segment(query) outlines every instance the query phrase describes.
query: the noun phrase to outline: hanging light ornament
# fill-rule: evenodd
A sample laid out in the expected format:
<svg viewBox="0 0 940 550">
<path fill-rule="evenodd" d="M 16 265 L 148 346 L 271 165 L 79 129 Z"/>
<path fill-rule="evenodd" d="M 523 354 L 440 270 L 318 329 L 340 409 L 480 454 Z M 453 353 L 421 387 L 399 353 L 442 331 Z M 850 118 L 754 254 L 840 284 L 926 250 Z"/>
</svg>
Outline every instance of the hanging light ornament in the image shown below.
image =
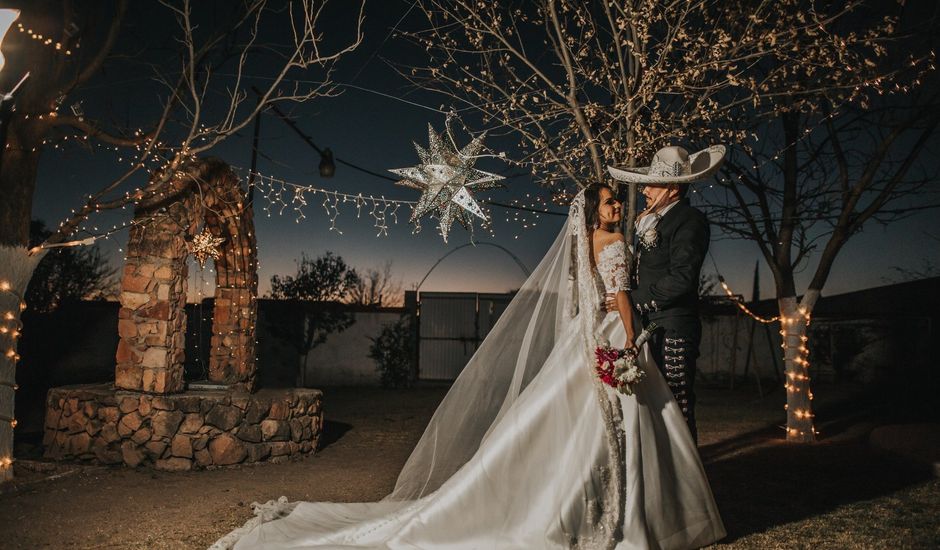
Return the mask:
<svg viewBox="0 0 940 550">
<path fill-rule="evenodd" d="M 328 148 L 324 148 L 321 154 L 321 160 L 318 167 L 320 176 L 326 178 L 334 177 L 336 168 L 332 151 Z"/>
<path fill-rule="evenodd" d="M 205 268 L 206 261 L 211 258 L 215 261 L 221 256 L 221 252 L 218 246 L 224 242 L 224 238 L 215 237 L 207 228 L 203 228 L 203 231 L 194 237 L 187 245 L 189 251 L 199 263 L 201 268 Z"/>
<path fill-rule="evenodd" d="M 471 142 L 458 151 L 450 131 L 452 114 L 448 114 L 445 134 L 438 134 L 429 123 L 429 145 L 427 150 L 416 143 L 414 145 L 421 163 L 414 167 L 388 170 L 404 178 L 396 184 L 423 191 L 414 209 L 410 221 L 420 229 L 419 218 L 429 213 L 438 217 L 441 234 L 446 244 L 451 225 L 456 221 L 468 230 L 472 228 L 473 215 L 487 222 L 487 217 L 468 189 L 483 190 L 504 186 L 499 181 L 505 178 L 473 167 L 483 148 L 485 133 L 473 138 Z"/>
</svg>

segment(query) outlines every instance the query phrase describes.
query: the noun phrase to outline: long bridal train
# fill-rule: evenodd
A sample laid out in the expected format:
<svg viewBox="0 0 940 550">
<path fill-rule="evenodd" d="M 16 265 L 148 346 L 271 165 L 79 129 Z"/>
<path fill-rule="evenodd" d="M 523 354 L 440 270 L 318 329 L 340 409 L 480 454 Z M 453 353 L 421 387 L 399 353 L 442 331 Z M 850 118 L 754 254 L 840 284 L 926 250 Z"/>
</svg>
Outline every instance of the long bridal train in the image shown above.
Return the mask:
<svg viewBox="0 0 940 550">
<path fill-rule="evenodd" d="M 596 333 L 618 346 L 625 345 L 625 332 L 616 312 L 597 319 L 598 300 L 592 303 L 592 323 L 584 324 L 585 285 L 579 285 L 576 246 L 578 214 L 569 218 L 549 252 L 518 293 L 443 400 L 398 478 L 395 489 L 381 501 L 368 503 L 288 502 L 283 498 L 256 507 L 256 517 L 218 541 L 212 549 L 362 548 L 455 549 L 551 548 L 688 548 L 706 545 L 723 537 L 725 532 L 695 446 L 682 415 L 661 374 L 643 349 L 646 377 L 628 397 L 598 383 L 586 358 L 584 326 L 596 326 Z"/>
</svg>

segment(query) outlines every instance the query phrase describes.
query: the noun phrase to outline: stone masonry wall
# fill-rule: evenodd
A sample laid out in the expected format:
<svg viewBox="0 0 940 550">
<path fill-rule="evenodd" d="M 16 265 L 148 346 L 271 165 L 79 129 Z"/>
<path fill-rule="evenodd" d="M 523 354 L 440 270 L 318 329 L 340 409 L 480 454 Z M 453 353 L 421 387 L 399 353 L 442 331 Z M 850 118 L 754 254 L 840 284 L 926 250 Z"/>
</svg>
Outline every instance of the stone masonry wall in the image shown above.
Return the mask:
<svg viewBox="0 0 940 550">
<path fill-rule="evenodd" d="M 209 356 L 208 377 L 210 381 L 228 384 L 234 389 L 252 391 L 256 386 L 256 353 L 257 289 L 258 285 L 256 245 L 252 209 L 246 207 L 247 201 L 235 175 L 227 167 L 215 178 L 216 184 L 212 193 L 204 194 L 205 224 L 215 236 L 225 238 L 220 257 L 214 262 L 216 274 L 216 291 Z"/>
<path fill-rule="evenodd" d="M 225 163 L 214 159 L 206 159 L 167 183 L 165 189 L 140 202 L 135 211 L 136 224 L 130 229 L 126 263 L 121 283 L 119 332 L 120 340 L 116 355 L 115 383 L 119 388 L 162 394 L 184 391 L 183 371 L 185 348 L 188 238 L 196 233 L 201 219 L 206 230 L 222 240 L 219 258 L 215 259 L 216 293 L 209 358 L 208 379 L 236 390 L 252 391 L 256 388 L 255 325 L 257 318 L 257 256 L 252 213 L 237 177 Z"/>
<path fill-rule="evenodd" d="M 115 385 L 123 389 L 165 394 L 184 391 L 185 331 L 186 323 L 185 308 L 188 271 L 186 261 L 188 252 L 185 237 L 196 229 L 192 212 L 195 202 L 186 188 L 187 184 L 175 177 L 166 192 L 139 204 L 135 212 L 135 219 L 148 222 L 134 225 L 130 229 L 127 257 L 121 282 L 119 325 L 120 339 L 116 354 Z"/>
<path fill-rule="evenodd" d="M 162 470 L 178 471 L 263 461 L 279 462 L 314 452 L 323 428 L 322 391 L 314 389 L 263 389 L 253 394 L 233 391 L 189 391 L 184 394 L 160 396 L 120 390 L 109 384 L 65 386 L 51 389 L 47 397 L 43 444 L 46 458 L 69 460 L 86 460 L 94 463 L 109 464 L 143 465 Z"/>
<path fill-rule="evenodd" d="M 185 252 L 175 256 L 167 250 L 168 257 L 143 256 L 129 257 L 125 265 L 121 287 L 118 329 L 120 339 L 116 354 L 115 384 L 120 388 L 157 393 L 171 393 L 183 390 L 183 367 L 185 356 L 185 323 L 186 277 Z M 140 241 L 169 240 L 160 238 L 153 233 L 141 235 Z M 185 249 L 185 244 L 174 243 L 167 246 L 181 246 Z M 149 246 L 152 252 L 159 255 L 154 246 Z"/>
</svg>

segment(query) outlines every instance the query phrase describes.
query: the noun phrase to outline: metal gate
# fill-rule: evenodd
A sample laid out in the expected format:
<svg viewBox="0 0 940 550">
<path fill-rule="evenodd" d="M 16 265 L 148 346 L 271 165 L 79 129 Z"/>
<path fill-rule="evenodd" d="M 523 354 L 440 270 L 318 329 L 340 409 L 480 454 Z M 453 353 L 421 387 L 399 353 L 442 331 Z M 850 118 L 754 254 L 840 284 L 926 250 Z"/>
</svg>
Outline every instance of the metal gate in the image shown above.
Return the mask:
<svg viewBox="0 0 940 550">
<path fill-rule="evenodd" d="M 455 380 L 511 300 L 514 294 L 453 293 L 449 292 L 421 292 L 418 304 L 418 378 L 422 380 Z"/>
</svg>

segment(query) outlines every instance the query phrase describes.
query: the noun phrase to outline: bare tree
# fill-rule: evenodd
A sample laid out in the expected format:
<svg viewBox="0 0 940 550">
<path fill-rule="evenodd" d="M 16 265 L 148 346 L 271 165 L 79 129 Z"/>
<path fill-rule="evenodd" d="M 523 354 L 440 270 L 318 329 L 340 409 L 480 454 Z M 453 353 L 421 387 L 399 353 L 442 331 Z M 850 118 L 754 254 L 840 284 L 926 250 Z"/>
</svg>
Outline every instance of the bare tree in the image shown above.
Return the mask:
<svg viewBox="0 0 940 550">
<path fill-rule="evenodd" d="M 737 142 L 747 133 L 732 121 L 778 111 L 782 99 L 792 111 L 809 110 L 818 102 L 820 89 L 839 96 L 855 94 L 877 77 L 893 72 L 864 70 L 884 51 L 881 41 L 894 23 L 889 18 L 850 32 L 837 32 L 838 25 L 863 3 L 859 0 L 820 5 L 808 0 L 784 0 L 776 2 L 731 2 L 712 0 L 666 3 L 649 0 L 586 1 L 578 0 L 540 0 L 524 4 L 462 0 L 418 0 L 430 27 L 407 35 L 427 50 L 431 59 L 426 67 L 404 67 L 401 72 L 420 87 L 442 93 L 463 109 L 478 113 L 492 134 L 502 131 L 517 139 L 524 156 L 516 162 L 529 167 L 540 182 L 558 191 L 608 179 L 605 164 L 633 165 L 637 159 L 646 159 L 657 147 L 682 140 L 703 139 Z M 628 233 L 636 210 L 636 188 L 628 190 Z"/>
<path fill-rule="evenodd" d="M 310 352 L 325 341 L 330 334 L 344 331 L 355 323 L 355 316 L 342 305 L 348 303 L 361 282 L 357 273 L 339 256 L 328 251 L 313 260 L 304 254 L 299 262 L 296 274 L 292 276 L 271 276 L 271 290 L 268 297 L 279 300 L 292 300 L 295 311 L 301 315 L 299 320 L 290 315 L 276 315 L 268 322 L 276 333 L 294 346 L 303 360 L 298 369 L 297 384 L 305 388 L 305 374 Z"/>
<path fill-rule="evenodd" d="M 881 277 L 887 283 L 898 283 L 914 281 L 922 279 L 931 278 L 940 276 L 940 268 L 932 260 L 923 257 L 917 267 L 910 267 L 894 266 L 890 269 L 896 274 L 893 276 Z"/>
<path fill-rule="evenodd" d="M 116 299 L 118 292 L 118 283 L 115 276 L 120 269 L 111 265 L 107 258 L 103 257 L 98 246 L 63 248 L 55 250 L 44 256 L 34 272 L 24 297 L 33 311 L 47 312 L 55 310 L 65 302 L 78 300 L 97 300 Z M 33 220 L 30 233 L 31 242 L 38 244 L 48 237 L 51 233 L 40 220 Z"/>
<path fill-rule="evenodd" d="M 379 268 L 370 268 L 359 272 L 359 281 L 353 288 L 351 294 L 351 303 L 373 307 L 394 307 L 403 305 L 404 296 L 401 282 L 392 278 L 392 261 L 388 260 Z"/>
<path fill-rule="evenodd" d="M 107 129 L 86 113 L 68 112 L 69 97 L 100 72 L 110 57 L 125 53 L 112 51 L 127 19 L 127 0 L 118 0 L 113 14 L 98 3 L 27 2 L 19 20 L 29 26 L 41 23 L 49 28 L 45 32 L 62 37 L 61 48 L 37 47 L 26 33 L 13 34 L 7 46 L 30 55 L 11 55 L 1 83 L 7 88 L 28 69 L 32 73 L 17 96 L 17 111 L 10 122 L 8 143 L 0 166 L 0 193 L 9 198 L 0 205 L 0 245 L 26 245 L 37 168 L 44 142 L 68 130 L 74 141 L 97 141 L 128 148 L 128 157 L 133 159 L 126 171 L 113 181 L 103 185 L 47 240 L 47 245 L 66 240 L 92 214 L 140 200 L 200 154 L 204 154 L 241 129 L 272 103 L 304 101 L 336 92 L 330 78 L 336 61 L 361 43 L 362 5 L 349 40 L 326 52 L 319 19 L 328 2 L 309 0 L 292 3 L 288 9 L 272 8 L 267 0 L 252 0 L 239 4 L 227 21 L 212 21 L 209 33 L 199 30 L 191 0 L 158 2 L 175 18 L 179 63 L 175 68 L 153 65 L 153 81 L 164 90 L 160 113 L 146 131 L 132 128 Z M 264 85 L 258 101 L 245 102 L 255 81 L 246 68 L 261 56 L 268 62 L 273 56 L 278 63 L 266 63 L 269 73 L 263 75 Z M 288 30 L 286 45 L 259 41 L 262 22 Z M 323 76 L 317 85 L 286 84 L 286 80 L 295 72 L 319 69 Z M 93 33 L 95 28 L 107 29 L 102 37 Z M 136 182 L 139 186 L 132 190 L 124 189 Z"/>
<path fill-rule="evenodd" d="M 22 2 L 20 22 L 32 32 L 13 33 L 3 46 L 18 55 L 8 55 L 0 89 L 6 90 L 28 70 L 32 73 L 17 95 L 17 108 L 8 126 L 8 142 L 0 158 L 0 295 L 0 312 L 5 312 L 3 339 L 19 334 L 19 313 L 24 308 L 23 293 L 36 264 L 48 247 L 91 243 L 98 235 L 81 227 L 97 212 L 119 208 L 158 197 L 172 179 L 197 169 L 199 158 L 249 124 L 262 111 L 275 103 L 307 101 L 337 92 L 330 78 L 337 60 L 361 44 L 364 3 L 358 3 L 358 13 L 346 30 L 331 19 L 329 48 L 321 19 L 328 0 L 299 0 L 286 4 L 264 0 L 247 0 L 243 2 L 195 3 L 190 0 L 160 0 L 156 6 L 168 11 L 177 26 L 166 28 L 178 50 L 151 65 L 155 90 L 162 90 L 159 113 L 144 129 L 124 128 L 109 130 L 81 110 L 60 109 L 115 56 L 132 57 L 140 53 L 114 51 L 131 9 L 128 0 L 107 4 L 100 2 L 56 2 L 49 0 Z M 129 166 L 113 180 L 88 186 L 95 190 L 41 245 L 26 249 L 39 160 L 45 140 L 61 138 L 63 132 L 81 142 L 101 142 L 128 149 Z M 13 391 L 0 389 L 0 480 L 11 477 Z M 0 356 L 0 384 L 15 379 L 15 340 L 2 347 L 11 351 Z M 307 84 L 287 82 L 296 73 L 303 73 Z M 256 100 L 246 101 L 253 85 L 261 88 Z M 262 36 L 264 28 L 278 28 L 276 36 Z M 47 36 L 57 36 L 57 46 L 38 39 Z M 212 6 L 228 17 L 212 18 Z M 65 242 L 81 231 L 83 239 Z"/>
<path fill-rule="evenodd" d="M 940 206 L 933 185 L 939 175 L 934 167 L 920 161 L 940 124 L 940 94 L 925 89 L 904 99 L 896 96 L 835 111 L 802 114 L 793 111 L 755 131 L 760 136 L 746 148 L 738 148 L 725 166 L 716 193 L 702 193 L 712 220 L 729 236 L 755 241 L 774 277 L 785 356 L 787 400 L 787 438 L 807 442 L 815 439 L 808 357 L 807 329 L 814 307 L 830 276 L 833 265 L 847 242 L 871 222 L 889 223 L 927 208 Z M 807 269 L 812 275 L 803 293 L 798 292 L 796 274 Z"/>
<path fill-rule="evenodd" d="M 718 285 L 718 280 L 716 274 L 710 274 L 702 273 L 699 278 L 698 291 L 698 295 L 701 300 L 715 295 L 716 288 Z"/>
</svg>

